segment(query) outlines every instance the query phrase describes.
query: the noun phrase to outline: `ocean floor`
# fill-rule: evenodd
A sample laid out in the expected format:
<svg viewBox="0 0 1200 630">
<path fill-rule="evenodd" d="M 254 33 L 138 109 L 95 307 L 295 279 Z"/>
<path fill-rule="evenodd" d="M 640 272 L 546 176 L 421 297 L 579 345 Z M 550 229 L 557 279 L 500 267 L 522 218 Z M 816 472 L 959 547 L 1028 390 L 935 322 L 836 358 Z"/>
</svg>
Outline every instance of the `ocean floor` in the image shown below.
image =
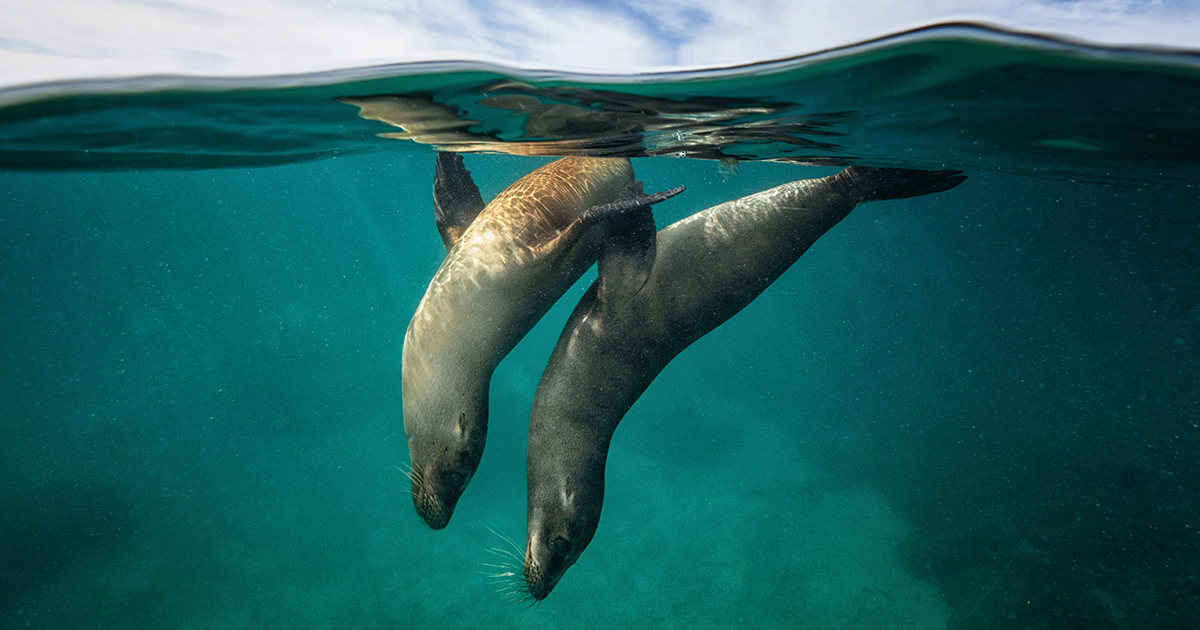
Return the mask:
<svg viewBox="0 0 1200 630">
<path fill-rule="evenodd" d="M 548 599 L 530 607 L 503 596 L 504 582 L 488 577 L 499 558 L 488 549 L 509 547 L 497 531 L 511 536 L 524 548 L 524 456 L 517 448 L 494 448 L 447 531 L 425 529 L 411 509 L 404 476 L 394 467 L 395 444 L 363 448 L 370 436 L 345 434 L 325 445 L 296 441 L 261 454 L 239 474 L 214 467 L 193 474 L 189 490 L 147 503 L 134 492 L 126 531 L 100 546 L 70 556 L 62 569 L 23 591 L 0 616 L 3 627 L 242 628 L 704 628 L 752 627 L 777 628 L 945 628 L 950 612 L 936 587 L 906 574 L 896 559 L 896 546 L 911 529 L 891 511 L 880 493 L 824 477 L 796 457 L 793 439 L 746 421 L 721 434 L 702 430 L 674 445 L 653 430 L 618 434 L 609 463 L 607 503 L 598 536 Z M 700 425 L 715 422 L 718 406 L 703 404 L 692 408 L 713 411 Z"/>
</svg>

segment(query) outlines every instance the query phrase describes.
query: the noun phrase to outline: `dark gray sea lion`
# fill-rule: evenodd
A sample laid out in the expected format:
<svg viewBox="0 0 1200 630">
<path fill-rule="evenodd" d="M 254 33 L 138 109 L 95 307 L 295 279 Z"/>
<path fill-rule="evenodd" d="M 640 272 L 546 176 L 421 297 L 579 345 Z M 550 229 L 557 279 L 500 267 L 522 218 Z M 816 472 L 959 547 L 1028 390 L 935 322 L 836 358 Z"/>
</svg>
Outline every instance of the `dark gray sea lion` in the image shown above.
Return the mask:
<svg viewBox="0 0 1200 630">
<path fill-rule="evenodd" d="M 546 597 L 591 541 L 599 522 L 604 491 L 604 470 L 611 438 L 621 419 L 664 367 L 686 347 L 740 311 L 779 277 L 821 236 L 861 203 L 925 195 L 950 189 L 966 178 L 953 171 L 937 172 L 851 167 L 832 177 L 790 183 L 700 212 L 655 233 L 648 213 L 643 214 L 640 227 L 606 243 L 600 258 L 600 276 L 579 302 L 559 338 L 536 391 L 530 418 L 527 458 L 528 513 L 524 574 L 527 591 L 535 600 Z"/>
<path fill-rule="evenodd" d="M 567 158 L 544 165 L 518 180 L 485 206 L 459 156 L 442 155 L 438 159 L 434 195 L 437 224 L 449 252 L 430 283 L 406 331 L 402 357 L 403 416 L 411 464 L 412 495 L 416 511 L 432 529 L 445 528 L 460 497 L 479 464 L 486 438 L 489 384 L 493 370 L 563 293 L 597 260 L 601 241 L 622 230 L 626 216 L 678 193 L 682 188 L 650 196 L 641 195 L 628 159 Z"/>
</svg>

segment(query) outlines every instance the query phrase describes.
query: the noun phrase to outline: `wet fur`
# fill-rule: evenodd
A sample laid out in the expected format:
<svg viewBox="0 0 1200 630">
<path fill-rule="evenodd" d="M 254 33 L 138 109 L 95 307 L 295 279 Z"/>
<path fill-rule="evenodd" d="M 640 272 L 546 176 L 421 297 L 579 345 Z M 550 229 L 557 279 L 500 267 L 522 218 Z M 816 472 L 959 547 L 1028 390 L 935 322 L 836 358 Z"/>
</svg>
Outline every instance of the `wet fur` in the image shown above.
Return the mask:
<svg viewBox="0 0 1200 630">
<path fill-rule="evenodd" d="M 598 257 L 600 242 L 612 227 L 604 222 L 584 223 L 579 216 L 591 207 L 612 202 L 633 179 L 632 167 L 626 159 L 566 158 L 540 167 L 511 185 L 474 216 L 465 211 L 469 225 L 455 238 L 460 226 L 447 225 L 444 206 L 435 190 L 439 228 L 451 249 L 435 274 L 407 329 L 402 356 L 402 384 L 404 424 L 410 454 L 413 503 L 418 513 L 432 529 L 445 527 L 480 461 L 486 441 L 489 382 L 495 367 L 551 306 Z M 463 177 L 439 177 L 444 181 L 463 182 Z"/>
<path fill-rule="evenodd" d="M 598 525 L 604 496 L 604 470 L 610 442 L 620 420 L 660 372 L 683 349 L 743 309 L 782 274 L 822 235 L 863 202 L 929 194 L 953 188 L 965 178 L 954 173 L 853 167 L 828 178 L 794 182 L 705 210 L 661 230 L 654 245 L 615 247 L 601 257 L 601 273 L 574 310 L 558 340 L 536 392 L 530 418 L 527 457 L 528 507 L 524 578 L 532 598 L 545 598 L 592 540 Z"/>
</svg>

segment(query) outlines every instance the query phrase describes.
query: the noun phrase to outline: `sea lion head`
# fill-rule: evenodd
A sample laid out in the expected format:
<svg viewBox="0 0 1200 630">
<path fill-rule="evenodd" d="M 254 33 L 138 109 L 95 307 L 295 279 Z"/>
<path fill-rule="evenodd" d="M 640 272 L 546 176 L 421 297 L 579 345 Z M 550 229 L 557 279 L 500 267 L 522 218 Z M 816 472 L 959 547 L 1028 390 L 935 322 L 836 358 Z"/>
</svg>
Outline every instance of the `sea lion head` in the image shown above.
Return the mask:
<svg viewBox="0 0 1200 630">
<path fill-rule="evenodd" d="M 406 403 L 404 422 L 411 463 L 412 498 L 417 513 L 430 528 L 437 530 L 446 527 L 459 500 L 479 465 L 485 445 L 487 428 L 487 403 L 485 395 L 481 402 L 436 405 L 431 407 L 422 406 L 412 410 Z M 444 409 L 435 417 L 424 409 Z"/>
<path fill-rule="evenodd" d="M 549 594 L 569 568 L 575 563 L 591 541 L 598 527 L 603 497 L 603 462 L 599 466 L 600 474 L 563 475 L 542 477 L 531 494 L 528 508 L 527 535 L 524 568 L 525 581 L 529 594 L 536 600 L 542 600 Z"/>
</svg>

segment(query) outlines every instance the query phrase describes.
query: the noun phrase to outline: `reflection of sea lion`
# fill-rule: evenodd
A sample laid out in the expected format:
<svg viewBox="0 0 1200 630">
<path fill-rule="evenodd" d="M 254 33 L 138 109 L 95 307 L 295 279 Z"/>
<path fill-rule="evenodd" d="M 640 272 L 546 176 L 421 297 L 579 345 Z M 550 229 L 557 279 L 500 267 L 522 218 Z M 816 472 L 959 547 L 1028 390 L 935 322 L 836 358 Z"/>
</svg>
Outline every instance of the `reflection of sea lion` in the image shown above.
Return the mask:
<svg viewBox="0 0 1200 630">
<path fill-rule="evenodd" d="M 361 117 L 401 128 L 401 132 L 380 133 L 379 137 L 433 145 L 440 151 L 468 152 L 485 151 L 520 155 L 633 157 L 669 155 L 706 159 L 729 160 L 761 153 L 747 148 L 791 144 L 792 149 L 770 160 L 792 162 L 837 163 L 834 127 L 847 114 L 802 112 L 796 103 L 739 97 L 707 97 L 663 98 L 570 86 L 543 87 L 506 79 L 461 92 L 472 97 L 453 106 L 421 94 L 339 97 L 339 101 L 359 107 Z"/>
<path fill-rule="evenodd" d="M 529 594 L 537 600 L 546 597 L 591 541 L 599 521 L 604 489 L 604 470 L 609 443 L 620 420 L 657 375 L 679 352 L 745 307 L 798 259 L 805 250 L 860 203 L 930 194 L 952 188 L 966 178 L 949 171 L 936 172 L 852 167 L 832 177 L 790 183 L 709 209 L 667 227 L 655 237 L 652 220 L 606 244 L 600 258 L 600 275 L 575 308 L 553 351 L 533 400 L 527 453 L 528 517 L 524 575 Z"/>
<path fill-rule="evenodd" d="M 434 193 L 438 227 L 450 251 L 431 282 L 406 331 L 402 360 L 403 416 L 410 455 L 413 502 L 419 515 L 434 529 L 444 528 L 481 458 L 486 436 L 489 382 L 495 367 L 551 306 L 597 258 L 601 241 L 622 228 L 624 215 L 676 194 L 680 189 L 652 196 L 641 195 L 627 159 L 567 158 L 542 166 L 514 183 L 485 207 L 459 156 L 440 155 Z"/>
</svg>

